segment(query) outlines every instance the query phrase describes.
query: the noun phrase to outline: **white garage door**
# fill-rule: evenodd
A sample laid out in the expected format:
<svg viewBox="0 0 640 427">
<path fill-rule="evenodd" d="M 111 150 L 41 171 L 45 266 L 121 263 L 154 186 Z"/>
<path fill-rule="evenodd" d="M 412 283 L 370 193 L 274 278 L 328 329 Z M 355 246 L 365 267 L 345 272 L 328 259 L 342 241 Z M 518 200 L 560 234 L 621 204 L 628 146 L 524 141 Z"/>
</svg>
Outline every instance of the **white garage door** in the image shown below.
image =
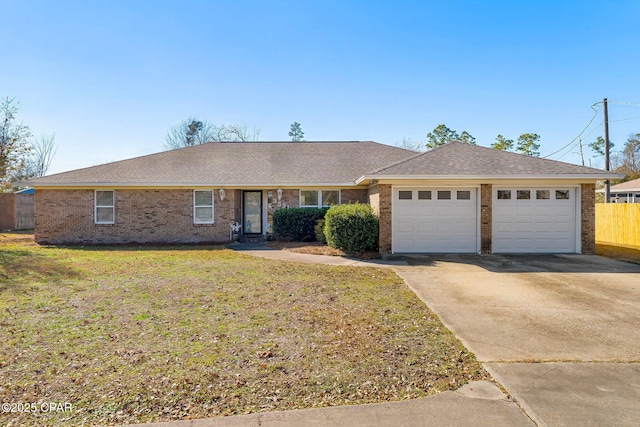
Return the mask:
<svg viewBox="0 0 640 427">
<path fill-rule="evenodd" d="M 392 228 L 392 248 L 394 253 L 478 253 L 477 196 L 477 188 L 394 188 L 392 212 L 393 217 Z"/>
<path fill-rule="evenodd" d="M 575 188 L 502 188 L 494 186 L 493 190 L 492 229 L 492 249 L 494 253 L 576 253 L 576 217 L 577 196 Z"/>
</svg>

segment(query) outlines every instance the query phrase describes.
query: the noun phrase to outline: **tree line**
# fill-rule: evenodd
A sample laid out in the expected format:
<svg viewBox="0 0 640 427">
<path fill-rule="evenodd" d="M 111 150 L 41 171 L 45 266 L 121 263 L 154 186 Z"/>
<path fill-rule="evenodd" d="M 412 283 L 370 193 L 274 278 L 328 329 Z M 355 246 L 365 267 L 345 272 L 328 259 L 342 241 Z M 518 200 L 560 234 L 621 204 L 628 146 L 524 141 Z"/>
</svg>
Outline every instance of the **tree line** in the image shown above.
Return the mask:
<svg viewBox="0 0 640 427">
<path fill-rule="evenodd" d="M 170 150 L 196 145 L 213 142 L 250 142 L 259 140 L 260 128 L 255 127 L 250 131 L 247 125 L 231 124 L 225 124 L 217 125 L 205 120 L 201 120 L 195 117 L 191 117 L 171 127 L 165 137 L 164 148 Z M 290 130 L 288 134 L 292 141 L 297 142 L 303 141 L 304 133 L 300 123 L 295 122 L 290 125 Z"/>
<path fill-rule="evenodd" d="M 10 190 L 13 182 L 46 175 L 56 152 L 55 134 L 42 134 L 34 137 L 29 127 L 18 121 L 18 115 L 20 110 L 19 103 L 13 98 L 6 97 L 0 103 L 0 192 Z"/>
</svg>

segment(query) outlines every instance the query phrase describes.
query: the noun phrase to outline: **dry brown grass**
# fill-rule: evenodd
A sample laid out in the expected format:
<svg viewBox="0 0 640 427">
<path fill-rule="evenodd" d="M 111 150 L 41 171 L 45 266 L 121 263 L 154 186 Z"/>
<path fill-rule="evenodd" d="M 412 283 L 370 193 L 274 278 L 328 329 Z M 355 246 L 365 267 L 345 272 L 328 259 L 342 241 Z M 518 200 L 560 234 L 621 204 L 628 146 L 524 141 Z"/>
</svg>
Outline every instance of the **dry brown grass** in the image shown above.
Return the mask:
<svg viewBox="0 0 640 427">
<path fill-rule="evenodd" d="M 65 412 L 0 413 L 0 425 L 80 425 L 121 424 L 198 418 L 256 412 L 409 399 L 454 389 L 469 381 L 489 378 L 477 361 L 390 269 L 336 267 L 293 263 L 251 257 L 215 246 L 79 248 L 40 247 L 17 237 L 6 236 L 0 248 L 0 402 L 40 405 L 51 402 L 72 403 L 72 410 Z"/>
</svg>

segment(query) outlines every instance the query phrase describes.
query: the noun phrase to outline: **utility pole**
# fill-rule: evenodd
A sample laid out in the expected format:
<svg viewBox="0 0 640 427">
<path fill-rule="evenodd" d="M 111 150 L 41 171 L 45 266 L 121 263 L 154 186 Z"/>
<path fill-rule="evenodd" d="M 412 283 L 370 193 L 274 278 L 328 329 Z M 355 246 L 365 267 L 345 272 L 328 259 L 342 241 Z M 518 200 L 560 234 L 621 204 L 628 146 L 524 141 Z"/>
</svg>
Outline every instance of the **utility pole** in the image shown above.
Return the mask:
<svg viewBox="0 0 640 427">
<path fill-rule="evenodd" d="M 603 98 L 604 114 L 604 125 L 605 157 L 605 170 L 610 172 L 610 162 L 609 158 L 610 144 L 609 138 L 608 117 L 608 109 L 607 98 Z M 610 181 L 607 179 L 605 182 L 605 203 L 610 203 Z"/>
</svg>

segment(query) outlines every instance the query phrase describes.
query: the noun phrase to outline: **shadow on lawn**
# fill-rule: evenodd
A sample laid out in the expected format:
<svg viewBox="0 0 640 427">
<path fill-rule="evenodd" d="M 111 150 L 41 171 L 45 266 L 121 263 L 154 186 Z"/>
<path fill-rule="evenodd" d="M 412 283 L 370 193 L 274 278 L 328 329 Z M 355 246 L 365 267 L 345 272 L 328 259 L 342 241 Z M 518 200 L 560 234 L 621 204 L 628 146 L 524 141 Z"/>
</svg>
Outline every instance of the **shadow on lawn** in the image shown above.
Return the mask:
<svg viewBox="0 0 640 427">
<path fill-rule="evenodd" d="M 82 273 L 64 264 L 60 259 L 42 254 L 37 253 L 31 250 L 19 249 L 8 249 L 2 248 L 0 251 L 0 293 L 10 289 L 19 289 L 24 283 L 24 279 L 32 280 L 36 280 L 40 277 L 63 279 L 80 278 L 84 276 Z"/>
</svg>

